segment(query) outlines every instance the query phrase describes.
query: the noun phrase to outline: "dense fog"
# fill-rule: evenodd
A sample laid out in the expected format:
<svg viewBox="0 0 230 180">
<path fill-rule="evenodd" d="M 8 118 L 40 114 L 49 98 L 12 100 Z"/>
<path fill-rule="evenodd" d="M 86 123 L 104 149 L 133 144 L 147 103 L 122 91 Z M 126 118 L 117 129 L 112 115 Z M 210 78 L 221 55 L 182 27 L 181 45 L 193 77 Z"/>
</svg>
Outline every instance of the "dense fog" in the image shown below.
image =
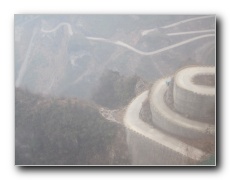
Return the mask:
<svg viewBox="0 0 230 180">
<path fill-rule="evenodd" d="M 215 41 L 216 27 L 215 16 L 211 15 L 15 15 L 14 23 L 15 91 L 15 165 L 22 165 L 215 165 L 215 51 Z"/>
</svg>

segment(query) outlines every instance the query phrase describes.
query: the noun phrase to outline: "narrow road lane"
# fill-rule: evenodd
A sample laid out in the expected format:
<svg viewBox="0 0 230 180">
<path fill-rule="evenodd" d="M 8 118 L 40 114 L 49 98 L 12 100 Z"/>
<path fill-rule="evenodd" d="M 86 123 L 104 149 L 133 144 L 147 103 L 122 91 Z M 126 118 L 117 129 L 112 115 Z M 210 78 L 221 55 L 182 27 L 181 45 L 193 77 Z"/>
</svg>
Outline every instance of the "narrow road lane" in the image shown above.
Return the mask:
<svg viewBox="0 0 230 180">
<path fill-rule="evenodd" d="M 41 31 L 44 33 L 50 33 L 54 32 L 59 29 L 59 28 L 63 26 L 67 26 L 69 34 L 72 36 L 74 34 L 72 28 L 72 26 L 68 23 L 63 22 L 63 23 L 58 24 L 57 26 L 52 29 L 48 30 L 46 30 L 42 28 Z"/>
<path fill-rule="evenodd" d="M 197 85 L 193 83 L 193 78 L 198 75 L 211 75 L 215 76 L 215 68 L 213 67 L 190 67 L 186 68 L 177 73 L 177 74 L 175 77 L 175 81 L 177 85 L 188 91 L 192 91 L 190 92 L 206 95 L 215 96 L 215 87 L 202 85 Z"/>
<path fill-rule="evenodd" d="M 160 27 L 164 29 L 170 28 L 184 23 L 186 23 L 192 21 L 203 19 L 214 17 L 215 16 L 211 15 L 209 16 L 204 16 L 192 18 L 184 20 L 177 22 L 164 26 Z M 156 30 L 158 28 L 153 28 L 151 29 L 150 29 L 142 31 L 142 36 L 144 36 Z"/>
<path fill-rule="evenodd" d="M 198 132 L 214 134 L 215 132 L 215 126 L 214 126 L 210 124 L 192 120 L 185 117 L 181 115 L 169 108 L 166 104 L 164 100 L 164 96 L 168 87 L 167 86 L 165 82 L 166 82 L 166 78 L 158 81 L 155 84 L 152 88 L 150 96 L 150 103 L 151 107 L 154 107 L 157 112 L 166 119 L 167 119 L 167 122 L 170 123 L 174 124 L 180 127 L 186 128 L 190 130 L 190 129 Z"/>
<path fill-rule="evenodd" d="M 19 87 L 20 86 L 23 79 L 28 66 L 31 52 L 33 46 L 33 42 L 36 34 L 36 30 L 34 28 L 32 36 L 29 43 L 27 51 L 25 57 L 24 61 L 22 62 L 21 69 L 20 67 L 19 73 L 17 77 L 18 77 L 16 81 L 16 87 Z"/>
<path fill-rule="evenodd" d="M 139 115 L 142 105 L 142 104 L 146 99 L 148 96 L 149 91 L 144 91 L 131 102 L 126 111 L 124 118 L 124 122 L 125 126 L 140 134 L 141 134 L 147 138 L 151 139 L 151 140 L 164 146 L 185 156 L 195 160 L 200 160 L 207 154 L 201 150 L 184 143 L 179 140 L 167 135 L 163 133 L 157 129 L 148 125 L 148 124 L 144 122 L 140 119 Z"/>
<path fill-rule="evenodd" d="M 195 41 L 199 39 L 210 37 L 214 37 L 216 35 L 214 34 L 207 34 L 203 35 L 191 38 L 166 47 L 153 51 L 149 52 L 145 52 L 137 49 L 121 41 L 118 41 L 114 42 L 110 40 L 104 38 L 92 37 L 86 37 L 87 40 L 101 42 L 112 44 L 123 47 L 132 51 L 136 53 L 141 55 L 148 56 L 154 55 L 168 50 L 178 47 L 191 42 Z M 54 28 L 50 30 L 46 30 L 42 29 L 41 31 L 44 33 L 50 33 L 55 31 L 61 27 L 62 26 L 67 26 L 70 35 L 73 35 L 73 31 L 71 25 L 68 23 L 60 23 Z M 189 33 L 187 32 L 178 32 L 177 35 L 185 33 Z M 189 32 L 192 33 L 196 33 L 199 31 L 192 31 L 194 32 Z M 170 35 L 175 35 L 175 33 L 171 33 Z M 182 22 L 177 22 L 177 24 L 180 23 Z M 199 19 L 202 18 L 203 17 L 199 17 Z M 192 18 L 194 19 L 198 19 L 198 18 Z M 189 20 L 185 21 L 188 22 Z M 207 18 L 207 16 L 204 17 Z M 185 22 L 184 20 L 183 22 Z M 191 22 L 191 19 L 190 20 Z"/>
<path fill-rule="evenodd" d="M 206 33 L 215 32 L 215 29 L 207 29 L 209 30 L 205 30 L 193 31 L 181 32 L 173 33 L 169 33 L 166 35 L 171 36 L 184 35 L 191 34 Z"/>
<path fill-rule="evenodd" d="M 154 51 L 148 52 L 144 52 L 133 47 L 121 41 L 118 41 L 114 42 L 103 38 L 87 37 L 86 38 L 92 41 L 104 42 L 107 43 L 113 44 L 126 48 L 136 53 L 141 55 L 148 56 L 154 55 L 168 50 L 178 47 L 191 42 L 204 38 L 213 37 L 215 37 L 215 34 L 206 34 L 204 35 L 203 35 L 191 38 L 177 43 L 160 49 Z"/>
</svg>

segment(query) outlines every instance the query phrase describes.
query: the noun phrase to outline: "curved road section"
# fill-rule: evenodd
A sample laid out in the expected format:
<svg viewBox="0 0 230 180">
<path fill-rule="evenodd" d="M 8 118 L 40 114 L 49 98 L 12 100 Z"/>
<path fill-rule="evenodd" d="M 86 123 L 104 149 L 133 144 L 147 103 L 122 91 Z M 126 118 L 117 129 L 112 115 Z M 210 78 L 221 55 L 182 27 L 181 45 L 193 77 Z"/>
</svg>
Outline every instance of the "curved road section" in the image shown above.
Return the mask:
<svg viewBox="0 0 230 180">
<path fill-rule="evenodd" d="M 191 91 L 195 93 L 206 95 L 214 96 L 215 94 L 215 88 L 211 86 L 199 85 L 194 84 L 193 82 L 193 78 L 198 75 L 215 75 L 215 68 L 213 67 L 187 67 L 189 68 L 185 68 L 177 73 L 175 77 L 175 83 L 182 88 L 188 90 L 186 91 Z"/>
<path fill-rule="evenodd" d="M 28 48 L 26 53 L 25 58 L 21 66 L 16 82 L 16 87 L 19 87 L 20 86 L 22 82 L 24 77 L 27 70 L 28 64 L 29 66 L 30 60 L 31 52 L 34 46 L 34 40 L 36 35 L 36 31 L 34 28 L 32 36 L 29 43 Z"/>
<path fill-rule="evenodd" d="M 214 17 L 215 16 L 212 15 L 208 16 L 204 16 L 192 18 L 184 20 L 174 23 L 161 27 L 161 28 L 165 29 L 173 27 L 178 25 L 192 21 L 203 19 Z M 156 28 L 152 28 L 154 29 L 145 30 L 142 32 L 142 36 L 144 36 L 154 31 L 155 31 Z"/>
<path fill-rule="evenodd" d="M 67 26 L 68 31 L 71 36 L 74 34 L 72 28 L 70 24 L 68 23 L 63 22 L 63 23 L 58 24 L 55 28 L 48 30 L 46 30 L 42 28 L 41 31 L 45 33 L 50 33 L 54 32 L 59 29 L 59 28 L 63 26 Z"/>
<path fill-rule="evenodd" d="M 182 32 L 173 33 L 169 33 L 166 35 L 171 36 L 184 35 L 191 34 L 206 33 L 216 32 L 215 31 L 215 29 L 209 29 L 207 30 L 192 31 Z"/>
<path fill-rule="evenodd" d="M 192 120 L 185 117 L 174 111 L 165 103 L 164 96 L 168 88 L 166 82 L 168 78 L 164 78 L 166 79 L 162 79 L 155 83 L 155 84 L 152 88 L 150 94 L 150 102 L 153 119 L 153 121 L 156 125 L 165 130 L 171 133 L 176 134 L 181 136 L 185 136 L 191 138 L 199 136 L 202 136 L 202 134 L 214 134 L 215 130 L 215 126 L 211 125 L 210 124 Z"/>
<path fill-rule="evenodd" d="M 165 134 L 161 131 L 155 128 L 150 126 L 142 121 L 139 116 L 140 111 L 142 106 L 142 104 L 146 99 L 148 96 L 149 91 L 144 91 L 144 92 L 135 98 L 129 105 L 126 111 L 124 118 L 124 122 L 126 127 L 147 138 L 153 141 L 182 155 L 192 159 L 198 161 L 202 160 L 207 154 L 199 149 L 196 148 L 182 142 L 177 139 L 172 137 Z"/>
<path fill-rule="evenodd" d="M 208 86 L 204 84 L 195 84 L 193 81 L 194 77 L 198 76 L 202 78 L 202 76 L 208 75 L 212 75 L 213 76 L 213 80 L 214 82 L 215 74 L 215 68 L 213 67 L 188 67 L 181 70 L 177 73 L 175 77 L 174 90 L 173 95 L 174 93 L 174 107 L 181 113 L 185 115 L 187 115 L 191 118 L 196 119 L 198 119 L 203 122 L 207 122 L 213 124 L 215 123 L 215 118 L 214 120 L 215 114 L 215 86 Z"/>
<path fill-rule="evenodd" d="M 121 41 L 118 41 L 114 42 L 110 40 L 104 38 L 92 37 L 87 37 L 85 38 L 91 41 L 95 41 L 107 43 L 112 44 L 123 47 L 132 51 L 136 53 L 141 55 L 148 56 L 154 55 L 168 50 L 178 47 L 191 42 L 201 39 L 209 37 L 215 37 L 215 35 L 213 34 L 207 34 L 203 35 L 191 38 L 166 47 L 153 51 L 149 52 L 145 52 L 137 49 Z M 68 23 L 63 22 L 63 23 L 58 24 L 56 27 L 50 30 L 46 30 L 42 28 L 41 31 L 44 33 L 50 33 L 54 32 L 63 26 L 67 26 L 69 34 L 72 36 L 74 34 L 72 28 L 72 26 Z M 180 33 L 173 34 L 173 33 L 169 35 L 180 35 L 186 33 L 186 32 L 178 32 Z M 187 32 L 188 33 L 197 33 L 197 31 L 193 31 L 195 32 Z M 179 23 L 174 23 L 176 24 L 180 23 L 178 22 Z"/>
<path fill-rule="evenodd" d="M 103 42 L 113 44 L 123 47 L 132 51 L 138 54 L 146 56 L 154 55 L 171 49 L 178 47 L 191 42 L 195 41 L 199 39 L 210 37 L 215 37 L 215 35 L 213 34 L 207 34 L 203 35 L 191 38 L 184 41 L 179 42 L 175 44 L 153 51 L 149 52 L 144 52 L 137 49 L 121 41 L 118 41 L 114 42 L 107 39 L 101 38 L 91 37 L 87 37 L 85 38 L 92 41 L 96 41 Z"/>
</svg>

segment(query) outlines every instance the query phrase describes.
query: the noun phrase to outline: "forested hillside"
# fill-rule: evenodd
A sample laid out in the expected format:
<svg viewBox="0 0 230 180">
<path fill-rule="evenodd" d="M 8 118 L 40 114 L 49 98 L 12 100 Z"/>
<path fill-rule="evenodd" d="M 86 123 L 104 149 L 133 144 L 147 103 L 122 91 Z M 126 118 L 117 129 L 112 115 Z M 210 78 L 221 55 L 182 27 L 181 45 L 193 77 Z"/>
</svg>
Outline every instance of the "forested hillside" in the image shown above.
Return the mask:
<svg viewBox="0 0 230 180">
<path fill-rule="evenodd" d="M 16 148 L 15 159 L 17 165 L 24 164 L 30 165 L 43 164 L 45 165 L 60 164 L 64 165 L 71 164 L 91 165 L 96 164 L 126 164 L 130 163 L 127 149 L 125 141 L 125 130 L 117 125 L 106 120 L 99 114 L 96 106 L 86 102 L 80 101 L 76 99 L 64 99 L 46 98 L 23 91 L 19 89 L 16 89 L 16 98 L 15 102 L 16 106 L 15 111 L 15 115 L 17 118 L 15 122 L 15 143 Z"/>
<path fill-rule="evenodd" d="M 110 71 L 106 71 L 102 76 L 100 79 L 100 83 L 97 87 L 94 94 L 93 95 L 93 99 L 96 103 L 107 107 L 112 109 L 117 108 L 121 106 L 127 105 L 132 98 L 135 97 L 135 88 L 137 83 L 139 79 L 137 76 L 127 77 L 122 76 L 117 72 Z"/>
</svg>

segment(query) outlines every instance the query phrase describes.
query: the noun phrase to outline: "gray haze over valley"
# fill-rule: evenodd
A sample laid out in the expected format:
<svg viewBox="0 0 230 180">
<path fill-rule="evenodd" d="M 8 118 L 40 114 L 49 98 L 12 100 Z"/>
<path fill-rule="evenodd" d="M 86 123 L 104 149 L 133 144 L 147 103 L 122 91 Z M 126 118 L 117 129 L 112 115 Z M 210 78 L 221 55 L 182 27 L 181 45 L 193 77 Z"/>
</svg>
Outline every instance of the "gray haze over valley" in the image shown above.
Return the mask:
<svg viewBox="0 0 230 180">
<path fill-rule="evenodd" d="M 216 24 L 214 15 L 15 15 L 14 25 L 15 63 L 15 165 L 22 165 L 215 165 L 215 66 L 216 62 L 215 53 Z"/>
</svg>

